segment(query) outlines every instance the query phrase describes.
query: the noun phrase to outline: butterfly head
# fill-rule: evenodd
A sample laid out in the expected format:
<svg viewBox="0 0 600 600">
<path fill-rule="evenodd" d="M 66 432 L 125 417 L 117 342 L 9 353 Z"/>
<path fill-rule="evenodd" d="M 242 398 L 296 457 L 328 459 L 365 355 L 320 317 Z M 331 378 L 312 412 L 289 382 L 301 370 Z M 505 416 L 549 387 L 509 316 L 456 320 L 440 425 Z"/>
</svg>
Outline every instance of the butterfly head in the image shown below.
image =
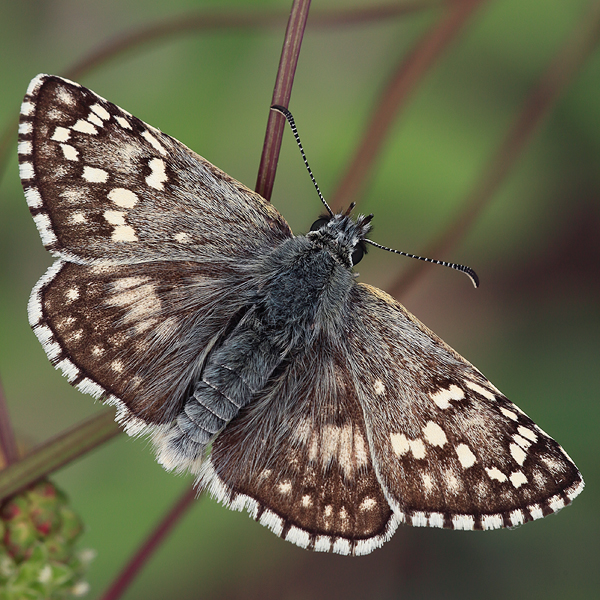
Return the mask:
<svg viewBox="0 0 600 600">
<path fill-rule="evenodd" d="M 307 237 L 317 243 L 326 247 L 346 265 L 350 268 L 360 262 L 366 253 L 365 239 L 371 228 L 371 221 L 374 215 L 359 215 L 355 222 L 350 216 L 350 212 L 355 204 L 352 204 L 345 213 L 323 215 L 313 223 Z"/>
</svg>

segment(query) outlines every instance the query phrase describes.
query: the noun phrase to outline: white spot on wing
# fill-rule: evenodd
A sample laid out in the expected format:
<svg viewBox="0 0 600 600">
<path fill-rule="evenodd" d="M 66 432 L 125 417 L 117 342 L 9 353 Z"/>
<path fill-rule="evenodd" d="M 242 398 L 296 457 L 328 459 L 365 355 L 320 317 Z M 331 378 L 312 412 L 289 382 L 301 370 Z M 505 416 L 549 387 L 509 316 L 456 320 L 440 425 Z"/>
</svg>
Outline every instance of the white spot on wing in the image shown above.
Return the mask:
<svg viewBox="0 0 600 600">
<path fill-rule="evenodd" d="M 89 182 L 96 183 L 105 183 L 108 179 L 108 174 L 105 170 L 88 166 L 84 166 L 83 173 L 83 178 Z"/>
<path fill-rule="evenodd" d="M 166 173 L 164 160 L 157 158 L 152 158 L 148 164 L 151 170 L 151 174 L 146 177 L 146 184 L 158 190 L 164 190 L 164 184 L 168 179 Z"/>
<path fill-rule="evenodd" d="M 69 140 L 71 134 L 70 130 L 64 127 L 58 126 L 55 130 L 51 138 L 52 141 L 65 142 Z"/>
<path fill-rule="evenodd" d="M 408 440 L 405 435 L 400 433 L 390 434 L 390 439 L 394 452 L 399 456 L 404 455 L 410 448 Z"/>
<path fill-rule="evenodd" d="M 68 144 L 61 143 L 60 146 L 63 152 L 64 156 L 67 160 L 76 161 L 78 160 L 79 154 L 78 150 L 74 147 Z"/>
<path fill-rule="evenodd" d="M 98 131 L 94 125 L 88 121 L 83 119 L 79 119 L 72 127 L 73 130 L 83 133 L 93 135 L 97 135 Z"/>
<path fill-rule="evenodd" d="M 515 421 L 518 419 L 518 415 L 514 412 L 504 407 L 500 407 L 500 410 L 503 415 Z"/>
<path fill-rule="evenodd" d="M 132 129 L 130 124 L 129 123 L 124 117 L 120 116 L 115 116 L 116 121 L 117 121 L 122 128 L 127 129 Z"/>
<path fill-rule="evenodd" d="M 474 391 L 480 395 L 492 401 L 496 399 L 495 394 L 485 388 L 474 382 L 467 380 L 465 382 L 467 387 Z"/>
<path fill-rule="evenodd" d="M 29 141 L 22 141 L 18 143 L 18 154 L 24 155 L 28 155 L 31 154 L 32 150 L 32 143 Z"/>
<path fill-rule="evenodd" d="M 20 179 L 25 180 L 30 179 L 34 177 L 34 171 L 32 163 L 27 162 L 19 163 L 19 167 Z"/>
<path fill-rule="evenodd" d="M 40 208 L 43 204 L 41 196 L 37 188 L 30 187 L 25 190 L 25 195 L 27 203 L 30 208 Z"/>
<path fill-rule="evenodd" d="M 117 205 L 124 208 L 132 208 L 136 205 L 139 200 L 138 196 L 133 192 L 125 188 L 114 188 L 107 195 L 108 199 Z"/>
<path fill-rule="evenodd" d="M 452 517 L 452 522 L 454 529 L 459 530 L 473 530 L 475 522 L 474 521 L 474 517 L 470 515 L 456 515 Z"/>
<path fill-rule="evenodd" d="M 90 109 L 103 120 L 107 120 L 110 118 L 110 114 L 99 104 L 95 104 L 91 106 L 90 105 Z"/>
<path fill-rule="evenodd" d="M 454 384 L 453 384 L 447 389 L 443 389 L 429 395 L 431 399 L 440 409 L 445 409 L 449 407 L 451 400 L 461 400 L 465 398 L 465 393 L 461 388 Z"/>
<path fill-rule="evenodd" d="M 487 468 L 485 469 L 490 479 L 494 479 L 500 482 L 504 482 L 507 481 L 507 476 L 498 469 L 495 467 L 491 468 Z"/>
<path fill-rule="evenodd" d="M 149 131 L 145 130 L 141 135 L 157 150 L 164 156 L 166 156 L 167 152 L 163 146 L 159 142 Z"/>
<path fill-rule="evenodd" d="M 174 236 L 175 241 L 179 243 L 189 243 L 191 240 L 190 236 L 186 233 L 184 232 L 180 232 Z"/>
<path fill-rule="evenodd" d="M 139 239 L 136 234 L 134 228 L 128 225 L 119 225 L 114 228 L 111 238 L 112 240 L 117 242 L 126 241 L 138 241 Z"/>
<path fill-rule="evenodd" d="M 518 445 L 514 443 L 510 443 L 509 447 L 511 455 L 518 464 L 522 466 L 525 462 L 526 454 L 524 450 Z"/>
<path fill-rule="evenodd" d="M 103 121 L 95 114 L 91 111 L 87 118 L 88 121 L 94 125 L 98 127 L 103 127 L 104 125 Z"/>
<path fill-rule="evenodd" d="M 526 427 L 520 426 L 517 429 L 519 434 L 533 442 L 536 442 L 538 438 L 536 433 Z"/>
<path fill-rule="evenodd" d="M 465 444 L 459 444 L 456 448 L 456 452 L 459 460 L 463 468 L 469 468 L 475 464 L 476 460 L 475 456 L 469 447 Z"/>
<path fill-rule="evenodd" d="M 425 427 L 423 431 L 425 436 L 426 441 L 432 445 L 442 447 L 447 443 L 447 438 L 445 433 L 441 427 L 437 424 L 430 420 Z"/>
<path fill-rule="evenodd" d="M 374 391 L 376 395 L 380 395 L 384 393 L 385 391 L 385 386 L 382 381 L 378 379 L 378 380 L 375 381 L 374 386 Z"/>
<path fill-rule="evenodd" d="M 519 488 L 523 484 L 527 483 L 527 479 L 525 475 L 520 471 L 516 471 L 511 474 L 509 478 L 511 482 L 515 488 Z"/>
</svg>

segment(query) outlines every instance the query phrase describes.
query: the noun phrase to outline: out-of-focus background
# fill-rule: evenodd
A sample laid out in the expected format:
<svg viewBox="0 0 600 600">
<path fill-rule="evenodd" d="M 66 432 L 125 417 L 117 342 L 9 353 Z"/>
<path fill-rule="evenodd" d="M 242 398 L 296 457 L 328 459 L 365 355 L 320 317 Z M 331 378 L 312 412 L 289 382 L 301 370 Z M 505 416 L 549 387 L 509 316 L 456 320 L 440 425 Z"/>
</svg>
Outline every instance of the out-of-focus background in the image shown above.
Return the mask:
<svg viewBox="0 0 600 600">
<path fill-rule="evenodd" d="M 593 598 L 600 588 L 599 466 L 600 134 L 600 53 L 596 51 L 577 74 L 538 134 L 462 243 L 441 259 L 466 263 L 478 271 L 482 284 L 477 292 L 463 275 L 433 266 L 400 301 L 483 372 L 570 453 L 588 483 L 580 499 L 559 514 L 512 531 L 471 533 L 401 527 L 390 542 L 369 556 L 356 559 L 311 553 L 284 542 L 243 514 L 230 512 L 205 497 L 198 501 L 126 595 L 126 599 L 259 598 L 303 599 L 308 598 L 489 598 Z M 590 0 L 496 0 L 485 3 L 417 88 L 408 106 L 394 124 L 359 209 L 375 213 L 373 237 L 380 243 L 417 254 L 450 222 L 540 76 L 593 4 Z M 189 33 L 150 44 L 115 58 L 79 80 L 82 84 L 180 140 L 249 187 L 254 186 L 284 30 L 280 28 Z M 429 10 L 376 23 L 306 31 L 291 103 L 312 168 L 326 197 L 332 194 L 364 129 L 374 103 L 396 64 L 442 12 Z M 16 432 L 29 448 L 102 409 L 53 370 L 27 323 L 26 304 L 30 290 L 52 260 L 41 245 L 19 184 L 15 148 L 0 188 L 0 371 Z M 290 0 L 240 1 L 0 0 L 0 128 L 14 119 L 30 79 L 40 72 L 63 74 L 71 64 L 111 37 L 150 22 L 198 9 L 289 9 Z M 96 598 L 159 518 L 191 481 L 162 471 L 146 443 L 122 436 L 54 475 L 87 525 L 82 544 L 99 552 L 88 576 Z M 272 201 L 298 232 L 306 231 L 321 209 L 290 133 L 286 132 Z M 409 260 L 373 249 L 360 265 L 361 280 L 389 289 Z M 314 0 L 312 10 L 369 3 Z"/>
</svg>

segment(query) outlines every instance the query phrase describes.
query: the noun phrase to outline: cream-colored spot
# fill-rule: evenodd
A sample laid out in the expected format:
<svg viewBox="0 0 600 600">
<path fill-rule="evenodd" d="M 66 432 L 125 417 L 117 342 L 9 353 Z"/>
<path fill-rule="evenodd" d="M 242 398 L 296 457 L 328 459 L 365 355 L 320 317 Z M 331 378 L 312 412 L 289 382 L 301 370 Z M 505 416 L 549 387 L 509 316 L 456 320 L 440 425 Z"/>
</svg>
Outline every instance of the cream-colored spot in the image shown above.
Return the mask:
<svg viewBox="0 0 600 600">
<path fill-rule="evenodd" d="M 78 299 L 80 295 L 78 288 L 74 287 L 68 289 L 65 294 L 67 301 L 70 302 L 74 301 Z"/>
<path fill-rule="evenodd" d="M 93 346 L 91 350 L 91 352 L 94 356 L 98 357 L 102 356 L 105 352 L 105 349 L 99 346 Z"/>
<path fill-rule="evenodd" d="M 26 135 L 32 133 L 33 130 L 32 123 L 28 122 L 22 122 L 24 123 L 20 123 L 18 129 L 18 133 L 22 135 Z"/>
<path fill-rule="evenodd" d="M 90 105 L 90 109 L 103 120 L 107 120 L 110 118 L 110 114 L 99 104 L 95 104 L 91 106 Z"/>
<path fill-rule="evenodd" d="M 525 475 L 520 471 L 519 471 L 512 473 L 510 476 L 510 480 L 514 487 L 518 488 L 522 485 L 527 483 L 527 479 Z"/>
<path fill-rule="evenodd" d="M 416 439 L 414 440 L 409 440 L 410 448 L 412 452 L 415 459 L 421 459 L 425 457 L 426 453 L 425 447 L 423 441 L 420 439 Z"/>
<path fill-rule="evenodd" d="M 377 501 L 374 499 L 369 497 L 365 497 L 359 506 L 359 510 L 364 511 L 366 511 L 371 510 L 377 506 Z"/>
<path fill-rule="evenodd" d="M 20 112 L 25 116 L 30 116 L 34 111 L 34 105 L 30 102 L 27 101 L 22 103 Z"/>
<path fill-rule="evenodd" d="M 62 89 L 58 89 L 57 96 L 58 99 L 63 103 L 69 105 L 67 106 L 72 106 L 75 104 L 75 100 L 73 96 L 70 92 L 63 88 Z"/>
<path fill-rule="evenodd" d="M 428 474 L 424 474 L 422 475 L 423 485 L 426 491 L 430 491 L 433 487 L 433 481 L 430 475 Z"/>
<path fill-rule="evenodd" d="M 495 394 L 483 387 L 474 382 L 465 379 L 466 386 L 480 395 L 490 400 L 496 400 Z"/>
<path fill-rule="evenodd" d="M 69 140 L 71 133 L 70 129 L 58 126 L 55 130 L 51 138 L 52 141 L 65 142 Z"/>
<path fill-rule="evenodd" d="M 154 158 L 149 161 L 148 165 L 151 170 L 151 174 L 145 178 L 146 184 L 158 190 L 164 190 L 164 184 L 168 179 L 166 172 L 165 162 L 159 158 Z"/>
<path fill-rule="evenodd" d="M 313 501 L 310 495 L 303 495 L 301 502 L 303 507 L 308 508 L 312 506 L 313 502 Z"/>
<path fill-rule="evenodd" d="M 184 232 L 180 232 L 174 236 L 175 241 L 179 243 L 189 243 L 191 240 L 190 236 L 186 233 Z"/>
<path fill-rule="evenodd" d="M 29 188 L 25 190 L 25 194 L 27 203 L 30 208 L 40 208 L 43 203 L 41 196 L 37 188 Z"/>
<path fill-rule="evenodd" d="M 495 467 L 491 468 L 487 468 L 485 469 L 490 479 L 494 479 L 500 482 L 504 482 L 507 480 L 507 476 L 498 469 Z"/>
<path fill-rule="evenodd" d="M 348 519 L 348 514 L 345 508 L 346 507 L 342 507 L 339 512 L 338 514 L 339 518 L 343 521 L 347 521 Z"/>
<path fill-rule="evenodd" d="M 272 473 L 272 470 L 270 469 L 265 469 L 259 474 L 260 479 L 265 479 L 269 478 Z"/>
<path fill-rule="evenodd" d="M 112 370 L 118 373 L 119 373 L 123 372 L 124 368 L 123 362 L 119 360 L 116 360 L 112 361 L 111 366 Z"/>
<path fill-rule="evenodd" d="M 445 409 L 449 407 L 451 400 L 461 400 L 465 398 L 465 394 L 463 390 L 456 385 L 452 384 L 448 389 L 443 389 L 429 395 L 431 399 L 440 409 Z"/>
<path fill-rule="evenodd" d="M 105 183 L 108 179 L 108 173 L 102 169 L 86 166 L 84 166 L 83 171 L 83 178 L 89 182 L 96 183 Z"/>
<path fill-rule="evenodd" d="M 88 116 L 87 119 L 89 122 L 98 127 L 103 127 L 104 125 L 103 121 L 95 114 L 91 112 Z"/>
<path fill-rule="evenodd" d="M 125 225 L 125 214 L 127 213 L 121 211 L 107 210 L 103 215 L 106 221 L 113 225 Z"/>
<path fill-rule="evenodd" d="M 118 286 L 115 286 L 115 292 L 108 297 L 106 301 L 108 305 L 123 307 L 128 309 L 123 318 L 123 322 L 127 324 L 132 322 L 137 324 L 146 323 L 153 320 L 152 318 L 160 312 L 161 308 L 161 304 L 156 291 L 156 286 L 150 283 L 131 289 L 121 291 Z"/>
<path fill-rule="evenodd" d="M 76 161 L 79 159 L 79 154 L 78 150 L 74 147 L 68 144 L 60 144 L 64 156 L 67 160 Z"/>
<path fill-rule="evenodd" d="M 502 407 L 501 406 L 500 410 L 503 415 L 515 421 L 518 419 L 518 415 L 514 412 L 506 408 Z"/>
<path fill-rule="evenodd" d="M 124 118 L 120 116 L 115 116 L 116 121 L 117 121 L 122 128 L 127 129 L 131 129 L 131 126 L 128 121 Z"/>
<path fill-rule="evenodd" d="M 447 443 L 447 437 L 445 433 L 441 427 L 437 424 L 430 420 L 425 427 L 423 431 L 425 436 L 426 441 L 432 445 L 442 447 Z"/>
<path fill-rule="evenodd" d="M 121 207 L 131 209 L 138 203 L 139 199 L 137 195 L 133 192 L 125 188 L 115 188 L 109 192 L 107 196 L 113 203 Z"/>
<path fill-rule="evenodd" d="M 526 456 L 525 451 L 519 446 L 517 444 L 511 443 L 509 447 L 511 454 L 513 458 L 519 465 L 523 466 Z"/>
<path fill-rule="evenodd" d="M 324 515 L 327 519 L 329 517 L 333 514 L 333 506 L 331 505 L 326 505 L 324 511 Z"/>
<path fill-rule="evenodd" d="M 114 228 L 111 238 L 114 241 L 119 242 L 140 241 L 133 227 L 126 225 L 119 225 Z"/>
<path fill-rule="evenodd" d="M 354 432 L 354 457 L 356 462 L 356 466 L 359 467 L 366 465 L 368 461 L 368 457 L 367 448 L 365 440 L 359 430 L 355 429 Z"/>
<path fill-rule="evenodd" d="M 384 393 L 385 391 L 385 386 L 382 381 L 378 379 L 378 380 L 375 381 L 374 386 L 374 391 L 376 395 L 380 395 Z"/>
<path fill-rule="evenodd" d="M 95 135 L 99 132 L 94 125 L 88 121 L 83 119 L 79 119 L 72 127 L 73 130 L 83 133 L 88 134 Z"/>
<path fill-rule="evenodd" d="M 460 488 L 459 480 L 455 474 L 452 470 L 446 470 L 443 475 L 446 486 L 449 490 L 453 492 L 457 492 Z"/>
<path fill-rule="evenodd" d="M 28 162 L 19 164 L 19 172 L 21 180 L 25 180 L 30 179 L 34 177 L 34 171 L 32 163 Z"/>
<path fill-rule="evenodd" d="M 164 156 L 168 155 L 165 149 L 159 142 L 149 131 L 145 130 L 142 134 L 142 138 L 143 137 L 157 150 Z"/>
<path fill-rule="evenodd" d="M 83 224 L 87 223 L 87 218 L 83 213 L 79 212 L 76 212 L 71 215 L 71 223 L 74 224 Z"/>
<path fill-rule="evenodd" d="M 290 481 L 284 481 L 279 484 L 278 487 L 280 493 L 286 495 L 290 493 L 292 489 L 292 485 Z"/>
<path fill-rule="evenodd" d="M 475 456 L 469 447 L 465 444 L 460 444 L 456 447 L 456 451 L 459 461 L 464 468 L 469 468 L 475 464 L 476 460 Z"/>
<path fill-rule="evenodd" d="M 536 442 L 538 438 L 536 433 L 526 427 L 520 426 L 517 429 L 518 433 L 524 437 L 532 441 L 532 442 Z"/>
<path fill-rule="evenodd" d="M 400 433 L 390 434 L 390 439 L 394 452 L 399 456 L 401 456 L 408 452 L 410 448 L 409 442 L 405 435 Z"/>
<path fill-rule="evenodd" d="M 18 154 L 24 155 L 28 155 L 31 154 L 32 150 L 32 145 L 31 141 L 27 141 L 18 142 Z"/>
<path fill-rule="evenodd" d="M 529 441 L 517 434 L 514 434 L 513 437 L 514 441 L 524 450 L 526 450 L 531 446 L 531 442 Z"/>
</svg>

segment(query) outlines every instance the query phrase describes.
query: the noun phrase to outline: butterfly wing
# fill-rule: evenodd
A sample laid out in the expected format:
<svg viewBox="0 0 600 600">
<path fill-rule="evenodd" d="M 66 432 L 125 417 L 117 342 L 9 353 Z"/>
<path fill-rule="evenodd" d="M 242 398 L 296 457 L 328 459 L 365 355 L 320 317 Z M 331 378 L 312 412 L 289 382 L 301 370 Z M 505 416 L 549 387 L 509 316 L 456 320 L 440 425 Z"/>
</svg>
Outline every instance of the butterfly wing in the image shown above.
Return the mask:
<svg viewBox="0 0 600 600">
<path fill-rule="evenodd" d="M 201 469 L 200 485 L 231 509 L 246 509 L 257 520 L 281 537 L 302 547 L 345 554 L 365 554 L 380 546 L 393 534 L 398 522 L 384 495 L 373 467 L 362 410 L 356 394 L 356 389 L 345 363 L 345 351 L 336 341 L 320 339 L 304 348 L 273 377 L 271 384 L 225 428 L 214 441 L 211 454 Z"/>
<path fill-rule="evenodd" d="M 66 260 L 88 264 L 128 264 L 162 260 L 177 261 L 210 261 L 220 256 L 247 258 L 291 236 L 291 230 L 281 215 L 267 202 L 176 140 L 152 127 L 82 86 L 55 76 L 39 75 L 30 84 L 21 109 L 19 147 L 20 173 L 28 204 L 46 248 Z"/>
<path fill-rule="evenodd" d="M 582 491 L 583 483 L 580 473 L 561 447 L 503 395 L 478 371 L 386 293 L 360 283 L 353 289 L 350 301 L 353 308 L 346 332 L 352 351 L 348 357 L 358 397 L 362 406 L 373 464 L 387 499 L 400 520 L 412 525 L 446 527 L 458 529 L 490 529 L 515 525 L 558 511 Z"/>
<path fill-rule="evenodd" d="M 145 425 L 167 423 L 180 408 L 182 394 L 201 367 L 204 350 L 214 342 L 241 305 L 243 278 L 241 264 L 293 235 L 285 221 L 271 205 L 178 142 L 78 84 L 53 76 L 41 75 L 32 80 L 22 106 L 19 133 L 20 173 L 28 204 L 46 248 L 59 258 L 33 290 L 29 305 L 30 322 L 53 364 L 79 389 L 119 406 L 119 417 L 133 433 L 143 430 Z"/>
</svg>

